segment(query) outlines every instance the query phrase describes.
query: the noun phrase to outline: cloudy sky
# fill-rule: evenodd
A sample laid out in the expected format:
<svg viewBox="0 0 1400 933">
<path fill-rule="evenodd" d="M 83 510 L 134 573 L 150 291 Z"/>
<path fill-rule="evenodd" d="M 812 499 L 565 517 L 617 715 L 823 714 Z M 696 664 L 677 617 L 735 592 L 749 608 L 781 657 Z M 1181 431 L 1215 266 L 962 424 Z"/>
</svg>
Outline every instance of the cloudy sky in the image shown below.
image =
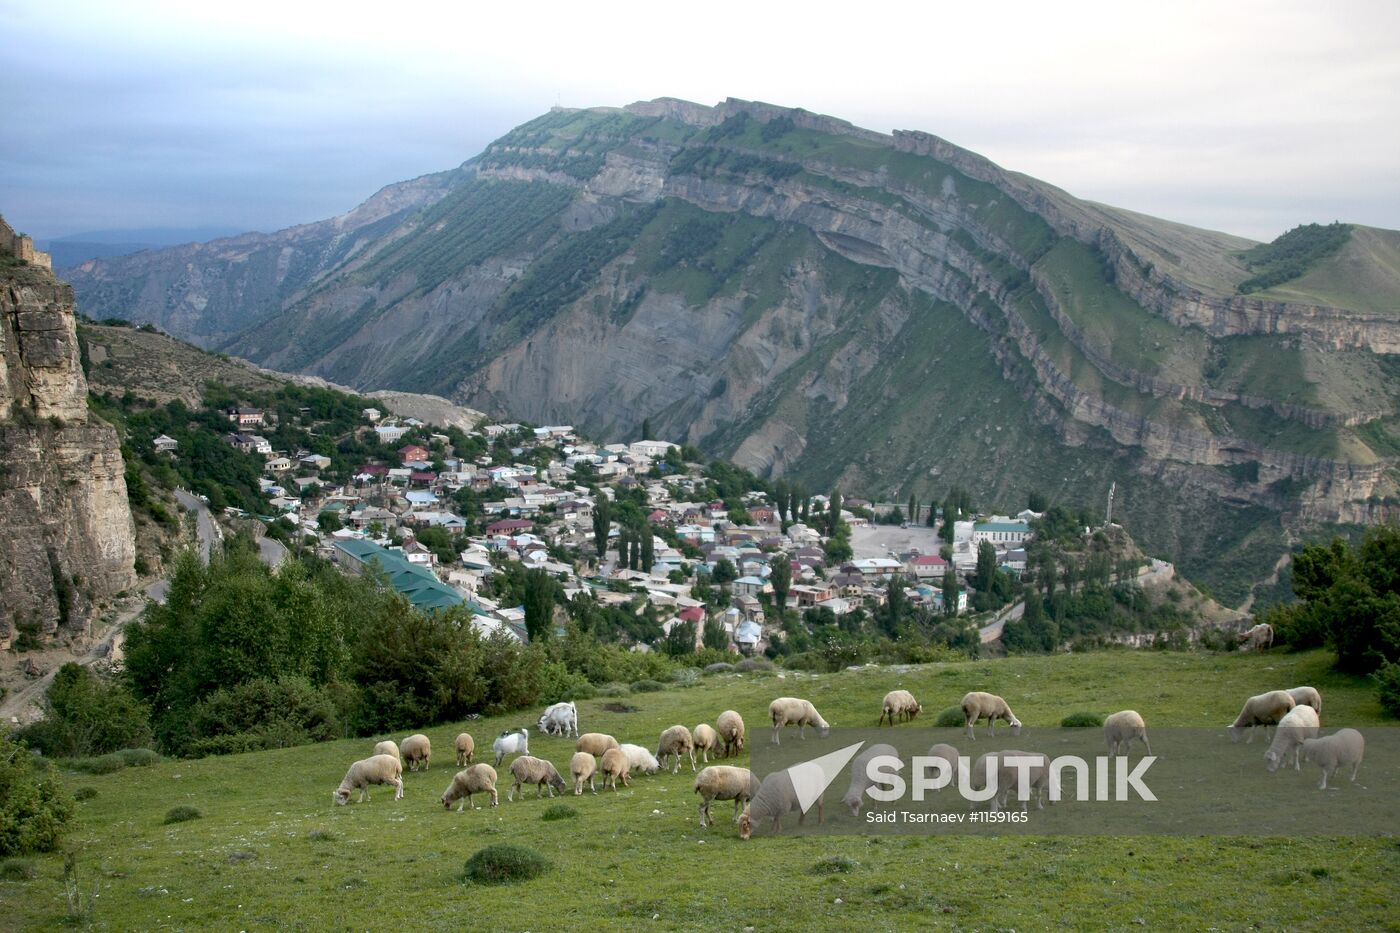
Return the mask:
<svg viewBox="0 0 1400 933">
<path fill-rule="evenodd" d="M 17 227 L 42 237 L 106 228 L 215 226 L 268 230 L 342 213 L 384 184 L 457 165 L 505 131 L 552 106 L 618 105 L 665 95 L 712 103 L 731 96 L 804 107 L 878 130 L 924 129 L 1084 197 L 1203 226 L 1266 239 L 1297 223 L 1341 219 L 1400 229 L 1400 4 L 1394 0 L 1309 2 L 901 3 L 381 3 L 242 0 L 231 3 L 0 0 L 0 114 L 0 211 Z"/>
</svg>

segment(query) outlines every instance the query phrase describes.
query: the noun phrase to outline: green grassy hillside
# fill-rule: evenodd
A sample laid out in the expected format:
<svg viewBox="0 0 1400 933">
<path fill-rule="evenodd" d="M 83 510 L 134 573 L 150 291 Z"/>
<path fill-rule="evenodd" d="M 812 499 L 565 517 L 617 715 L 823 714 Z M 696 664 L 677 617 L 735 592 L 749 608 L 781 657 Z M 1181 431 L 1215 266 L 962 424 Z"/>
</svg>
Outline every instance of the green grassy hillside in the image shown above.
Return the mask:
<svg viewBox="0 0 1400 933">
<path fill-rule="evenodd" d="M 699 830 L 690 772 L 637 778 L 630 789 L 566 799 L 578 818 L 544 822 L 545 804 L 529 796 L 488 811 L 445 812 L 437 800 L 456 768 L 447 758 L 456 725 L 429 730 L 436 753 L 431 772 L 405 775 L 405 800 L 379 787 L 368 804 L 333 807 L 330 795 L 350 761 L 369 753 L 370 738 L 198 761 L 175 761 L 101 777 L 67 775 L 69 787 L 94 789 L 71 836 L 86 889 L 98 888 L 90 925 L 96 929 L 383 929 L 396 927 L 561 930 L 651 926 L 661 929 L 899 929 L 1180 928 L 1393 928 L 1400 852 L 1391 839 L 1152 837 L 911 838 L 843 837 L 737 839 L 726 805 L 716 804 L 717 825 Z M 1258 756 L 1259 746 L 1232 746 L 1223 732 L 1245 697 L 1266 689 L 1309 683 L 1323 691 L 1328 725 L 1377 725 L 1381 713 L 1367 681 L 1335 675 L 1325 653 L 1238 655 L 1113 652 L 810 675 L 719 675 L 693 686 L 579 703 L 581 727 L 653 747 L 660 730 L 678 721 L 692 727 L 732 706 L 747 719 L 751 743 L 768 741 L 763 725 L 767 703 L 779 694 L 808 696 L 835 725 L 873 725 L 884 691 L 905 686 L 924 702 L 929 739 L 962 743 L 954 729 L 931 729 L 931 715 L 971 689 L 991 689 L 1007 697 L 1028 727 L 1027 738 L 1073 711 L 1137 708 L 1150 725 L 1220 726 L 1221 755 Z M 39 859 L 37 878 L 0 882 L 0 915 L 17 928 L 56 928 L 65 913 L 59 855 Z M 462 862 L 482 846 L 503 841 L 535 848 L 554 866 L 536 880 L 495 888 L 461 883 Z M 503 728 L 532 723 L 529 715 L 466 722 L 481 748 Z M 566 768 L 572 741 L 533 734 L 530 750 Z M 164 813 L 179 804 L 200 808 L 203 819 L 163 826 Z M 846 857 L 848 872 L 823 873 L 821 862 Z"/>
</svg>

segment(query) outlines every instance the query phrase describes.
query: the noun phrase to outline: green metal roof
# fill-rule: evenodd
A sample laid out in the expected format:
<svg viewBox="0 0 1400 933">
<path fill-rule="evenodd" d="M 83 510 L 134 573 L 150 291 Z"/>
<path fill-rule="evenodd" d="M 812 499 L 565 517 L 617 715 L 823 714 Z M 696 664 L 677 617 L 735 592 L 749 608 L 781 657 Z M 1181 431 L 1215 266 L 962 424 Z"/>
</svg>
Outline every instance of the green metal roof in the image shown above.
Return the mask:
<svg viewBox="0 0 1400 933">
<path fill-rule="evenodd" d="M 401 554 L 387 549 L 372 542 L 361 540 L 336 541 L 335 547 L 362 563 L 374 562 L 384 571 L 391 586 L 408 598 L 411 604 L 420 609 L 432 609 L 445 608 L 463 604 L 466 600 L 452 588 L 440 582 L 428 568 L 410 562 Z"/>
</svg>

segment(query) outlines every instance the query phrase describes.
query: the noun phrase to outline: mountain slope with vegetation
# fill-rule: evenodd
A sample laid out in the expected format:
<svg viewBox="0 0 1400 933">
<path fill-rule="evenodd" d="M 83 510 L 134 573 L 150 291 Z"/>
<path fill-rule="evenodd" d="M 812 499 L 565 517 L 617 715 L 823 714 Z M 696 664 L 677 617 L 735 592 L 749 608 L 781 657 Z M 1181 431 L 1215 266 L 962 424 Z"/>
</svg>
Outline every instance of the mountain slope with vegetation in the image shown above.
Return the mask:
<svg viewBox="0 0 1400 933">
<path fill-rule="evenodd" d="M 1274 248 L 1086 201 L 921 132 L 874 133 L 813 113 L 733 100 L 712 108 L 665 99 L 619 109 L 555 110 L 512 131 L 458 169 L 385 190 L 348 216 L 303 228 L 91 263 L 72 273 L 87 314 L 150 320 L 175 333 L 276 368 L 308 372 L 357 387 L 432 391 L 496 414 L 579 425 L 597 436 L 625 436 L 648 418 L 660 436 L 693 443 L 754 470 L 885 498 L 940 497 L 956 483 L 1004 503 L 1036 491 L 1075 506 L 1102 501 L 1118 482 L 1118 514 L 1150 551 L 1169 557 L 1232 603 L 1272 566 L 1287 537 L 1324 525 L 1372 522 L 1395 513 L 1400 391 L 1400 276 L 1393 232 L 1336 224 L 1324 248 L 1289 251 L 1311 228 L 1285 235 Z M 1282 258 L 1261 281 L 1260 253 Z"/>
</svg>

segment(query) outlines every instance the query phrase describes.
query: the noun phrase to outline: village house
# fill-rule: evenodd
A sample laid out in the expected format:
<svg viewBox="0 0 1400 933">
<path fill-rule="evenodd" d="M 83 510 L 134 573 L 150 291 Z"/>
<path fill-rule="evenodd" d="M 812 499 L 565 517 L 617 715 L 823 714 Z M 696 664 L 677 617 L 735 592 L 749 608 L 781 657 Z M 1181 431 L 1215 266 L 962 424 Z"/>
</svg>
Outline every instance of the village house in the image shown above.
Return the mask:
<svg viewBox="0 0 1400 933">
<path fill-rule="evenodd" d="M 1029 526 L 1025 521 L 1015 521 L 999 516 L 994 516 L 991 521 L 975 523 L 973 530 L 973 541 L 978 544 L 984 541 L 990 542 L 998 549 L 1016 548 L 1022 546 L 1031 534 Z"/>
<path fill-rule="evenodd" d="M 275 455 L 266 460 L 264 464 L 264 471 L 271 474 L 287 472 L 291 470 L 292 464 L 291 460 L 285 456 Z"/>
<path fill-rule="evenodd" d="M 156 452 L 161 453 L 172 453 L 178 448 L 178 441 L 164 434 L 162 434 L 154 439 L 153 446 Z"/>
<path fill-rule="evenodd" d="M 332 462 L 330 457 L 318 454 L 309 454 L 299 458 L 299 463 L 305 467 L 316 470 L 324 470 L 330 467 Z"/>
<path fill-rule="evenodd" d="M 389 424 L 387 425 L 376 425 L 373 429 L 381 443 L 394 443 L 400 440 L 411 429 L 406 426 Z"/>
<path fill-rule="evenodd" d="M 262 436 L 239 433 L 231 433 L 225 437 L 226 442 L 243 452 L 260 454 L 266 456 L 272 455 L 273 451 L 270 442 Z"/>
<path fill-rule="evenodd" d="M 917 581 L 934 580 L 941 580 L 948 566 L 948 562 L 938 555 L 915 555 L 905 562 L 905 571 Z"/>
<path fill-rule="evenodd" d="M 264 422 L 264 414 L 262 410 L 257 408 L 232 407 L 227 410 L 227 418 L 241 429 L 245 428 L 262 426 Z"/>
</svg>

